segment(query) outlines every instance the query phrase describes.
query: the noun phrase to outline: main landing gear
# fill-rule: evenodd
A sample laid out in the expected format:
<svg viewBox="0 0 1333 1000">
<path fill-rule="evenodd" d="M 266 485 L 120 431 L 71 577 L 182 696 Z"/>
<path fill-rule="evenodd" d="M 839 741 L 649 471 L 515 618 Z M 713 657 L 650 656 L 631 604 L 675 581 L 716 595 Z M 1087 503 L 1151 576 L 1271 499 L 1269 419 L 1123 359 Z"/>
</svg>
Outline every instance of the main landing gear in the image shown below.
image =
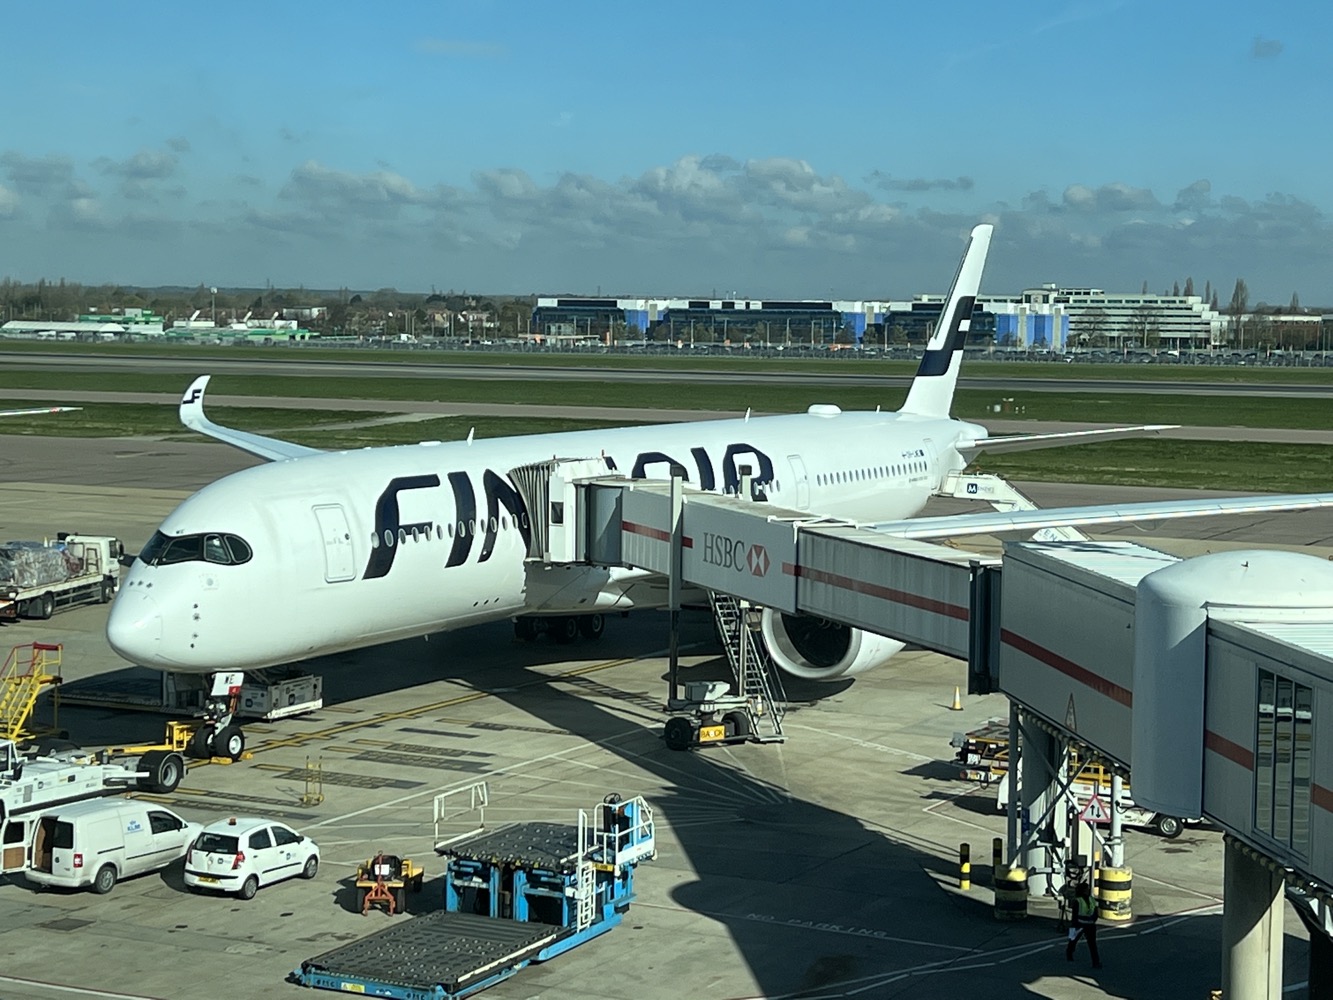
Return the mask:
<svg viewBox="0 0 1333 1000">
<path fill-rule="evenodd" d="M 234 761 L 242 760 L 245 752 L 245 735 L 239 724 L 235 721 L 244 677 L 240 672 L 212 674 L 212 683 L 203 714 L 203 721 L 193 734 L 188 749 L 189 755 L 197 759 L 224 758 Z"/>
<path fill-rule="evenodd" d="M 532 641 L 544 632 L 561 645 L 571 643 L 580 638 L 597 641 L 605 630 L 605 616 L 599 613 L 579 615 L 551 616 L 519 616 L 514 619 L 514 637 L 521 641 Z"/>
</svg>

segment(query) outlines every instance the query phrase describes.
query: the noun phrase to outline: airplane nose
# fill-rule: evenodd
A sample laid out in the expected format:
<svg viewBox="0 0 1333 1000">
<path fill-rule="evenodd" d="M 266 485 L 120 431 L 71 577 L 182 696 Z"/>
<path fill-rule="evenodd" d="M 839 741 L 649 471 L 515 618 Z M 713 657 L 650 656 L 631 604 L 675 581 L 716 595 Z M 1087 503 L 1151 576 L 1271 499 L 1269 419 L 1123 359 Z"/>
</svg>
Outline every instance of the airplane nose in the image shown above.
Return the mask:
<svg viewBox="0 0 1333 1000">
<path fill-rule="evenodd" d="M 133 663 L 150 665 L 161 655 L 160 646 L 163 629 L 163 620 L 159 607 L 154 599 L 143 593 L 126 593 L 123 589 L 113 602 L 107 625 L 107 640 L 117 654 Z"/>
</svg>

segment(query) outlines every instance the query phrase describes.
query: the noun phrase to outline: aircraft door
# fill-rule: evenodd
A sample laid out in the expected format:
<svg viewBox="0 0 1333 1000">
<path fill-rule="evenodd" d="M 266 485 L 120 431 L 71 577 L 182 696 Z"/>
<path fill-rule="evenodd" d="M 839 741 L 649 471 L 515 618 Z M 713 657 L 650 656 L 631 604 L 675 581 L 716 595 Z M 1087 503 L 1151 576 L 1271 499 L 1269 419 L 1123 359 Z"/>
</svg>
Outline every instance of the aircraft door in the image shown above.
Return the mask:
<svg viewBox="0 0 1333 1000">
<path fill-rule="evenodd" d="M 924 442 L 924 448 L 926 452 L 927 465 L 931 479 L 932 490 L 938 490 L 943 478 L 943 471 L 940 467 L 940 457 L 935 444 L 932 439 L 926 438 Z"/>
<path fill-rule="evenodd" d="M 316 517 L 323 542 L 326 563 L 325 570 L 325 580 L 330 583 L 348 581 L 356 577 L 350 531 L 346 513 L 340 504 L 316 505 L 313 510 Z"/>
<path fill-rule="evenodd" d="M 808 476 L 804 462 L 799 455 L 789 455 L 788 460 L 791 465 L 795 481 L 796 493 L 796 508 L 802 510 L 810 509 L 810 493 Z"/>
</svg>

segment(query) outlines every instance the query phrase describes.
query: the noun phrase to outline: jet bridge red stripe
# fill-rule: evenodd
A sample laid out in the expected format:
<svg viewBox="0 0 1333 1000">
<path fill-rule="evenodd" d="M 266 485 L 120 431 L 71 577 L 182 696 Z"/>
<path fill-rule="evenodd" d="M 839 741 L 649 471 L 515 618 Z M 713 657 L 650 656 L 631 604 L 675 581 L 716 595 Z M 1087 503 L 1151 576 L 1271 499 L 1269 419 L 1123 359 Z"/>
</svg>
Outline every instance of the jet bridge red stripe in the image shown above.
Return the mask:
<svg viewBox="0 0 1333 1000">
<path fill-rule="evenodd" d="M 947 617 L 965 621 L 969 618 L 969 609 L 907 592 L 863 581 L 826 571 L 784 562 L 782 566 L 783 573 L 816 583 L 821 583 Z"/>
<path fill-rule="evenodd" d="M 1333 791 L 1316 783 L 1312 783 L 1311 788 L 1311 800 L 1314 805 L 1326 812 L 1333 813 Z"/>
<path fill-rule="evenodd" d="M 1131 690 L 1114 683 L 1071 661 L 1007 629 L 1001 629 L 1002 643 L 1042 663 L 1080 683 L 1128 707 L 1132 707 L 1133 695 Z"/>
<path fill-rule="evenodd" d="M 671 540 L 671 532 L 649 526 L 627 521 L 622 521 L 622 528 L 624 532 L 635 534 L 669 544 Z M 690 536 L 683 536 L 682 543 L 682 548 L 693 548 L 693 542 Z"/>
<path fill-rule="evenodd" d="M 1251 771 L 1254 771 L 1254 755 L 1252 751 L 1210 730 L 1206 730 L 1204 740 L 1206 748 L 1235 763 Z"/>
</svg>

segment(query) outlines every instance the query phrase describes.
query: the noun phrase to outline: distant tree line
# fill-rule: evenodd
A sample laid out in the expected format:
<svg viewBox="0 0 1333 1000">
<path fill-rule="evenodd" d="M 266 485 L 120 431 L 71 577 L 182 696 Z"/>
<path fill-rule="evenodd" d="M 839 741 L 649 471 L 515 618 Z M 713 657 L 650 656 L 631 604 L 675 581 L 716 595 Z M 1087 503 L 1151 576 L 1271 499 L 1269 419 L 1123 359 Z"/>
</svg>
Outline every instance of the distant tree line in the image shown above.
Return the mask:
<svg viewBox="0 0 1333 1000">
<path fill-rule="evenodd" d="M 67 322 L 83 314 L 110 314 L 137 307 L 162 317 L 166 326 L 198 313 L 200 318 L 215 319 L 220 327 L 246 318 L 269 319 L 287 309 L 319 309 L 321 316 L 301 321 L 301 326 L 328 335 L 355 335 L 413 333 L 418 336 L 446 335 L 452 326 L 455 337 L 469 333 L 464 316 L 472 316 L 474 333 L 483 325 L 486 332 L 508 337 L 526 331 L 536 296 L 484 296 L 460 292 L 405 293 L 392 288 L 357 293 L 345 288 L 334 291 L 314 291 L 303 288 L 217 289 L 202 284 L 193 288 L 108 285 L 92 286 L 61 280 L 25 283 L 6 278 L 0 281 L 0 322 L 15 320 Z"/>
</svg>

